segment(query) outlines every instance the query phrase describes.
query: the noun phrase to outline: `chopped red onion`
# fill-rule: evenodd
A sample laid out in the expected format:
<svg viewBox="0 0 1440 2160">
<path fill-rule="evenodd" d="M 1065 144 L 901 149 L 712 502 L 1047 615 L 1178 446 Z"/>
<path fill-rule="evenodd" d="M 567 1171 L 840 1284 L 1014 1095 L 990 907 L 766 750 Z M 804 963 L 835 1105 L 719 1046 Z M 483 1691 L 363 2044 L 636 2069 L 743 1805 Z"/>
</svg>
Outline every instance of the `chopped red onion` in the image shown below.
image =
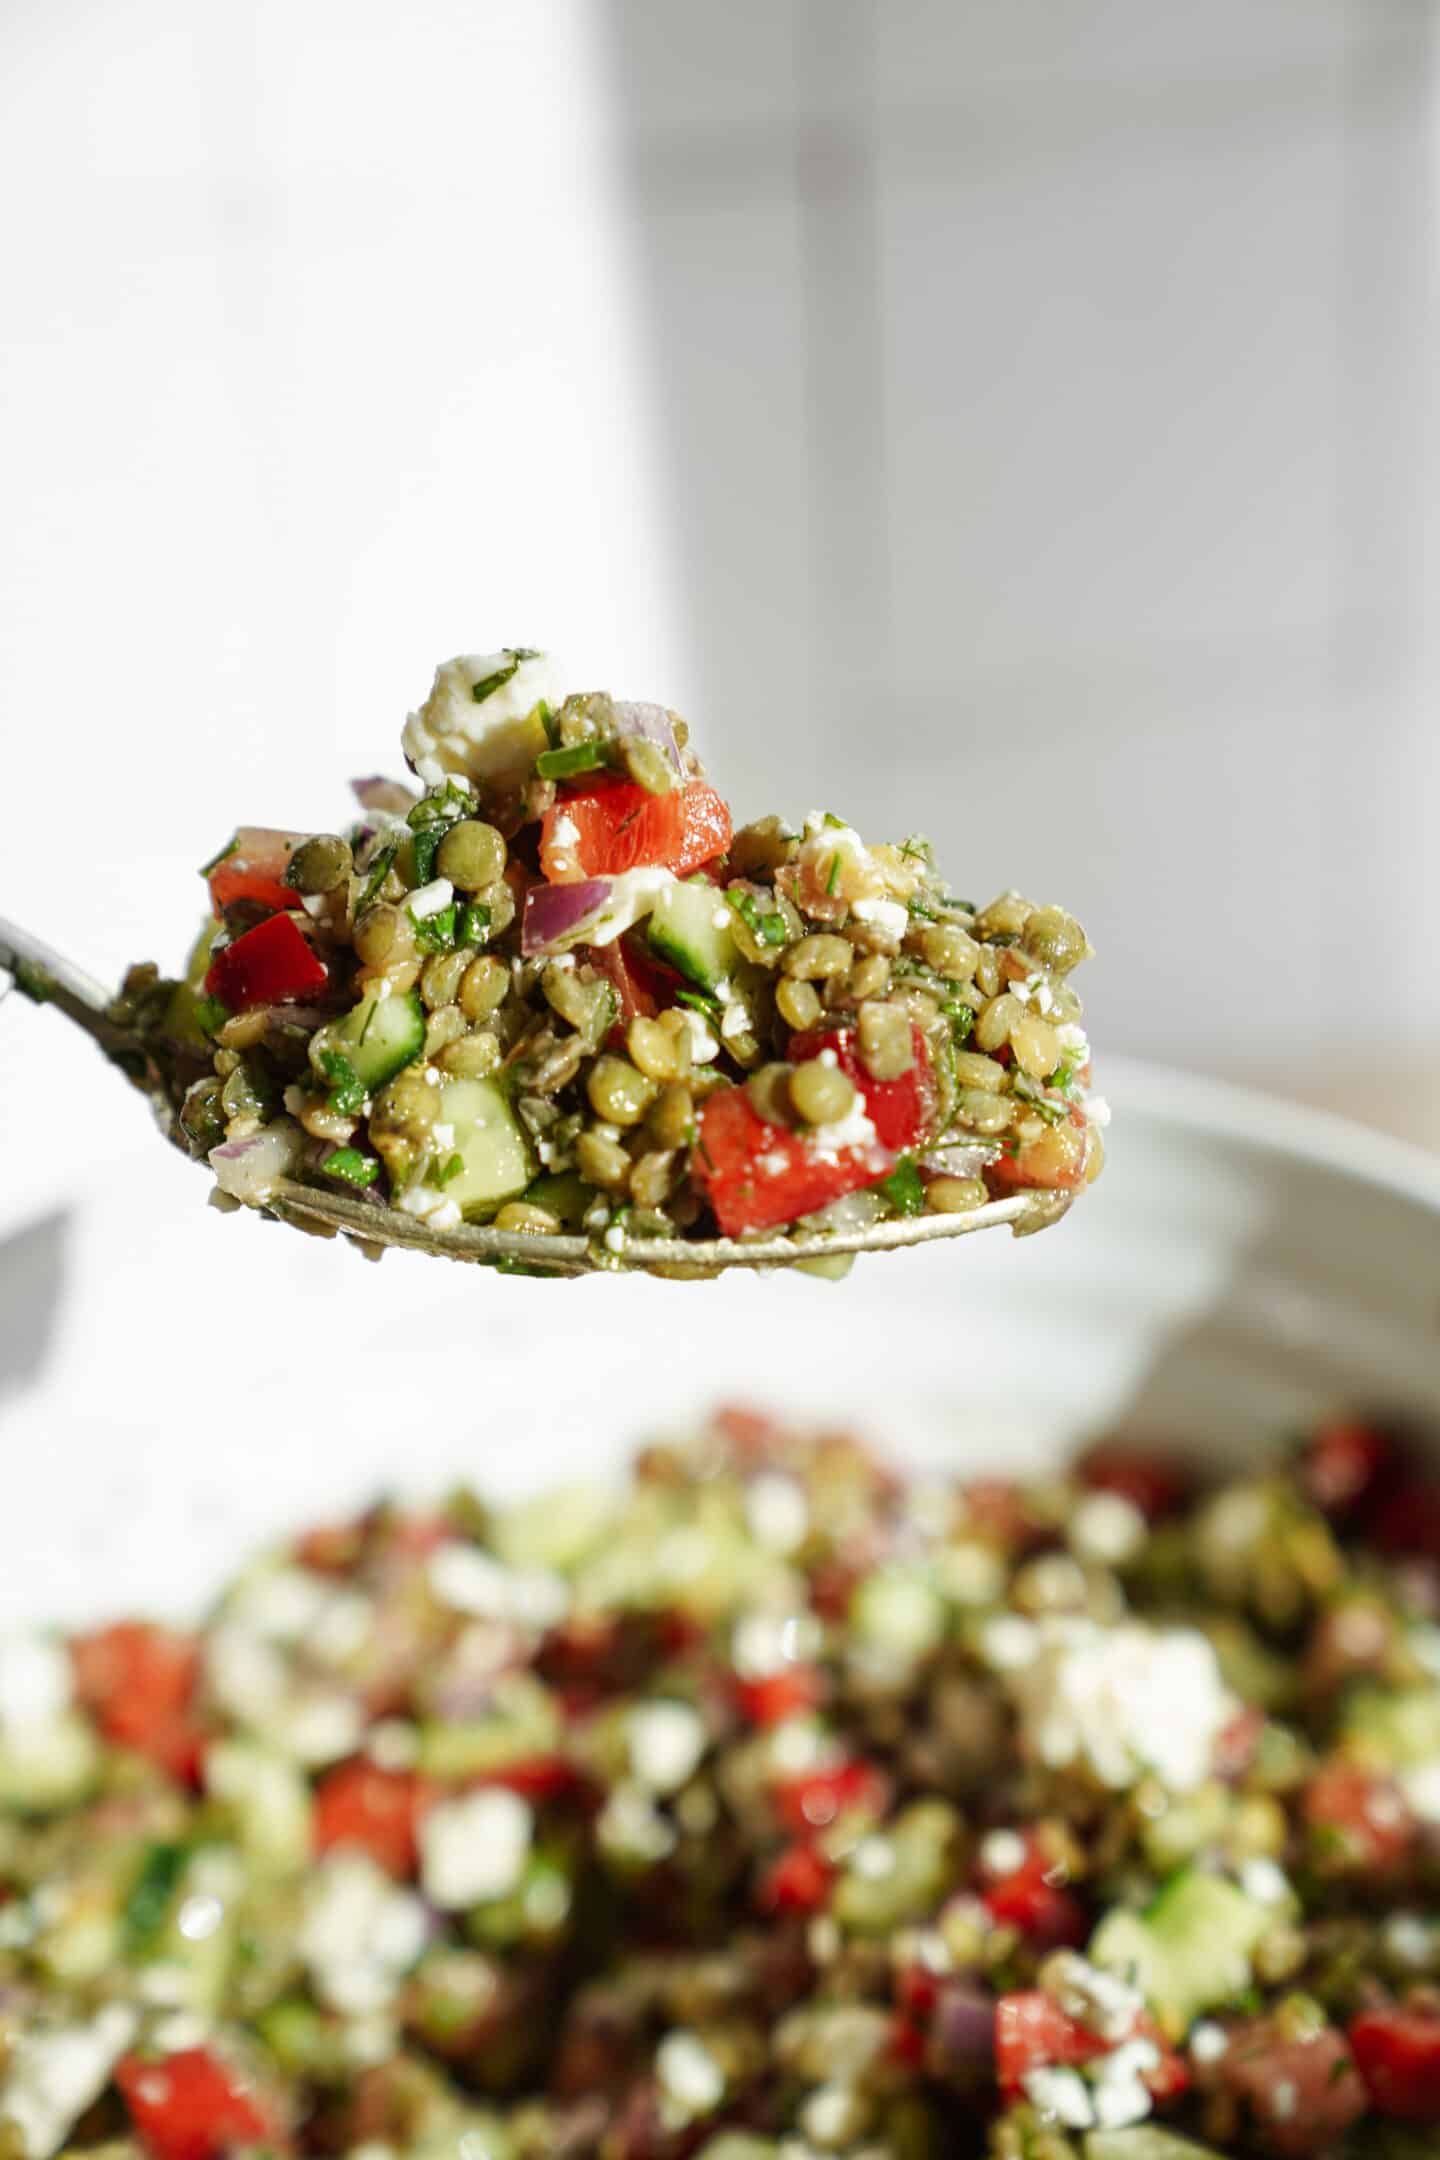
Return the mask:
<svg viewBox="0 0 1440 2160">
<path fill-rule="evenodd" d="M 657 704 L 638 702 L 616 702 L 613 709 L 620 739 L 639 737 L 651 742 L 663 752 L 677 777 L 685 778 L 685 770 L 679 746 L 674 733 L 672 716 L 668 709 Z"/>
<path fill-rule="evenodd" d="M 284 1117 L 243 1140 L 224 1142 L 210 1151 L 208 1159 L 221 1189 L 236 1199 L 251 1205 L 261 1205 L 269 1198 L 275 1186 L 296 1168 L 303 1152 L 305 1137 L 298 1124 Z"/>
<path fill-rule="evenodd" d="M 611 879 L 590 879 L 568 884 L 537 884 L 526 892 L 522 931 L 522 951 L 528 958 L 556 949 L 575 939 L 580 931 L 602 912 L 612 893 Z"/>
<path fill-rule="evenodd" d="M 362 807 L 368 810 L 377 810 L 400 816 L 406 815 L 418 799 L 414 791 L 402 784 L 379 775 L 351 780 L 350 785 L 352 792 Z"/>
</svg>

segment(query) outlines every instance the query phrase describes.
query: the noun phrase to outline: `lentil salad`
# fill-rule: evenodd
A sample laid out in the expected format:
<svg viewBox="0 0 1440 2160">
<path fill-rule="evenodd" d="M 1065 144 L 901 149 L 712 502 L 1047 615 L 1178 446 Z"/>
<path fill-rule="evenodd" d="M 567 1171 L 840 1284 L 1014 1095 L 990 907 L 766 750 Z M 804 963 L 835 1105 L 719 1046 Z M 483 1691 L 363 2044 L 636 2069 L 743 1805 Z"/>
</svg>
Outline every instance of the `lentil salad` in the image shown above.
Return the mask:
<svg viewBox="0 0 1440 2160">
<path fill-rule="evenodd" d="M 182 983 L 132 969 L 116 1012 L 156 1047 L 184 1140 L 231 1199 L 263 1207 L 281 1181 L 299 1179 L 397 1209 L 438 1231 L 473 1221 L 539 1238 L 579 1232 L 613 1260 L 632 1239 L 761 1239 L 778 1231 L 834 1233 L 914 1215 L 960 1213 L 1016 1192 L 1044 1195 L 1049 1221 L 1100 1171 L 1105 1107 L 1090 1091 L 1090 1050 L 1071 973 L 1091 948 L 1072 915 L 1009 891 L 983 907 L 952 892 L 924 839 L 871 847 L 837 815 L 817 811 L 796 828 L 770 816 L 737 830 L 674 713 L 597 694 L 565 696 L 552 662 L 527 648 L 446 662 L 402 737 L 418 786 L 357 782 L 358 817 L 342 834 L 242 827 L 206 868 L 212 913 Z"/>
<path fill-rule="evenodd" d="M 875 2160 L 1215 2160 L 1215 2155 L 1422 2160 L 1440 2131 L 1440 1486 L 1381 1425 L 1332 1419 L 1272 1468 L 1201 1486 L 1166 1454 L 1110 1442 L 1034 1483 L 904 1477 L 840 1433 L 801 1434 L 733 1409 L 685 1439 L 646 1447 L 623 1489 L 575 1489 L 500 1509 L 463 1492 L 428 1510 L 388 1506 L 311 1530 L 247 1568 L 196 1632 L 133 1622 L 0 1643 L 0 2145 L 7 2160 L 216 2160 L 231 2152 L 452 2160 Z"/>
</svg>

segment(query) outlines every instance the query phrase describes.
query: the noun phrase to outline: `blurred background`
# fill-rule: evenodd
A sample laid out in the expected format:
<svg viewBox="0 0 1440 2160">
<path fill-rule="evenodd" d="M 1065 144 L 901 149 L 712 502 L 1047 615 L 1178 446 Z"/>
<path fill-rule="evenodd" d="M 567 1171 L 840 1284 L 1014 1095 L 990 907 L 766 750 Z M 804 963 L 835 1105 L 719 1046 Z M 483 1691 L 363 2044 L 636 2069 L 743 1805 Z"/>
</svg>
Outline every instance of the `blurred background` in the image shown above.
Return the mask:
<svg viewBox="0 0 1440 2160">
<path fill-rule="evenodd" d="M 198 892 L 192 873 L 238 817 L 307 826 L 341 815 L 346 773 L 395 765 L 398 726 L 442 655 L 522 640 L 550 645 L 585 679 L 682 708 L 742 814 L 833 804 L 880 834 L 927 829 L 962 889 L 1014 884 L 1077 909 L 1101 952 L 1090 989 L 1099 1044 L 1242 1077 L 1440 1140 L 1440 976 L 1428 958 L 1440 909 L 1440 747 L 1428 611 L 1435 501 L 1437 131 L 1431 0 L 789 0 L 483 0 L 363 1 L 13 0 L 0 25 L 0 171 L 7 232 L 0 300 L 0 688 L 8 804 L 0 905 L 111 976 L 133 956 L 179 959 Z M 0 1030 L 6 1105 L 91 1101 L 84 1047 L 50 1041 L 38 1096 L 32 1031 L 11 1011 Z M 3 1207 L 15 1215 L 125 1142 L 124 1117 L 101 1116 L 55 1160 L 11 1161 Z M 58 875 L 57 830 L 88 875 Z"/>
<path fill-rule="evenodd" d="M 346 815 L 346 775 L 398 766 L 398 729 L 444 655 L 524 640 L 563 655 L 573 678 L 681 708 L 740 816 L 832 806 L 878 835 L 928 830 L 958 886 L 982 898 L 1010 883 L 1079 912 L 1099 949 L 1087 989 L 1100 1059 L 1110 1049 L 1240 1078 L 1440 1146 L 1440 847 L 1434 577 L 1437 492 L 1436 7 L 1426 0 L 978 0 L 252 0 L 11 0 L 0 16 L 0 728 L 0 907 L 111 980 L 139 956 L 179 964 L 201 905 L 195 870 L 241 820 L 322 829 Z M 203 1312 L 221 1262 L 272 1294 L 229 1384 L 264 1371 L 283 1398 L 319 1319 L 384 1313 L 373 1269 L 334 1265 L 260 1224 L 221 1224 L 84 1042 L 12 999 L 0 1008 L 0 1401 L 44 1363 L 69 1231 L 105 1193 L 107 1237 L 70 1237 L 76 1289 L 55 1361 L 76 1420 L 130 1421 L 129 1483 L 91 1512 L 135 1526 L 155 1490 L 146 1455 L 160 1346 Z M 43 1455 L 54 1411 L 13 1412 L 11 1429 Z M 181 1396 L 218 1413 L 198 1349 Z"/>
</svg>

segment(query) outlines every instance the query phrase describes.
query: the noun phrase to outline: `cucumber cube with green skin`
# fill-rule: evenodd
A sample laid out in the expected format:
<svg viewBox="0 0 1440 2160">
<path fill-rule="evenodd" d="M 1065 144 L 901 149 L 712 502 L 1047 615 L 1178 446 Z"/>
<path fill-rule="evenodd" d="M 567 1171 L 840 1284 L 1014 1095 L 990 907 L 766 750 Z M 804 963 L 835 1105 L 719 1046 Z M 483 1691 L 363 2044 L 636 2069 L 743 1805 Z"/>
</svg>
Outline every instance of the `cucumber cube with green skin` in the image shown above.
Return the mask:
<svg viewBox="0 0 1440 2160">
<path fill-rule="evenodd" d="M 528 1139 L 500 1087 L 487 1079 L 457 1078 L 445 1081 L 440 1087 L 440 1121 L 453 1129 L 453 1147 L 447 1155 L 442 1148 L 439 1167 L 442 1173 L 457 1156 L 461 1167 L 444 1177 L 443 1191 L 466 1219 L 484 1219 L 505 1201 L 522 1194 L 530 1184 L 537 1168 Z"/>
<path fill-rule="evenodd" d="M 741 956 L 728 926 L 729 912 L 723 893 L 710 884 L 673 882 L 658 894 L 650 917 L 649 944 L 656 957 L 669 964 L 702 989 L 713 992 L 732 973 Z"/>
<path fill-rule="evenodd" d="M 378 987 L 367 990 L 355 1007 L 340 1019 L 318 1030 L 310 1043 L 310 1060 L 315 1073 L 329 1086 L 347 1066 L 370 1097 L 422 1053 L 426 1018 L 421 1000 L 414 990 L 381 995 Z"/>
<path fill-rule="evenodd" d="M 1167 1883 L 1143 1916 L 1115 1910 L 1101 1924 L 1089 1948 L 1091 1962 L 1127 1980 L 1143 1994 L 1168 2036 L 1182 2038 L 1198 2015 L 1234 2000 L 1252 1983 L 1252 1952 L 1274 1922 L 1275 1912 L 1218 1875 L 1187 1869 Z"/>
</svg>

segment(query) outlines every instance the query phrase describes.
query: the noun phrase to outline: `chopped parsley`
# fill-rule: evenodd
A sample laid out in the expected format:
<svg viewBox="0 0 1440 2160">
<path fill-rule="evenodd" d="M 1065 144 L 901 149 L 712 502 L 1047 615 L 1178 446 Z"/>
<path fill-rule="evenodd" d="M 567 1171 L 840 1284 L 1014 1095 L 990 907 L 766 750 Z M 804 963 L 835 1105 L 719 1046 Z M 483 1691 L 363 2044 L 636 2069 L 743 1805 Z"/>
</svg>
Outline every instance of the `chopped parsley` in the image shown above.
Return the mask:
<svg viewBox="0 0 1440 2160">
<path fill-rule="evenodd" d="M 352 1147 L 340 1147 L 329 1155 L 320 1166 L 324 1174 L 340 1179 L 362 1190 L 374 1184 L 379 1174 L 380 1165 L 377 1160 Z"/>
<path fill-rule="evenodd" d="M 147 1847 L 121 1913 L 121 1925 L 127 1953 L 134 1958 L 148 1950 L 161 1930 L 191 1853 L 188 1844 L 177 1842 L 155 1842 Z"/>
<path fill-rule="evenodd" d="M 833 896 L 838 887 L 840 873 L 841 857 L 840 851 L 837 850 L 832 856 L 827 877 L 826 890 L 827 896 Z"/>
<path fill-rule="evenodd" d="M 457 940 L 458 904 L 453 900 L 431 915 L 416 917 L 413 910 L 406 909 L 412 926 L 417 947 L 421 951 L 431 953 L 445 952 L 453 949 Z"/>
<path fill-rule="evenodd" d="M 690 1007 L 704 1017 L 719 1031 L 722 1015 L 721 1002 L 712 994 L 689 988 L 680 988 L 675 993 L 676 1001 Z"/>
<path fill-rule="evenodd" d="M 923 1213 L 925 1205 L 925 1190 L 923 1181 L 912 1158 L 902 1157 L 895 1170 L 879 1184 L 878 1189 L 899 1215 L 910 1217 Z"/>
<path fill-rule="evenodd" d="M 535 768 L 537 774 L 541 779 L 556 780 L 572 777 L 600 769 L 605 763 L 603 745 L 592 739 L 568 746 L 549 749 L 537 756 Z"/>
<path fill-rule="evenodd" d="M 763 913 L 754 892 L 731 890 L 724 895 L 730 907 L 740 918 L 759 942 L 770 947 L 783 946 L 787 940 L 788 930 L 785 918 L 778 910 Z"/>
<path fill-rule="evenodd" d="M 382 848 L 373 860 L 366 883 L 357 905 L 362 910 L 375 899 L 384 883 L 394 863 L 399 843 L 391 842 Z"/>
<path fill-rule="evenodd" d="M 457 945 L 479 945 L 485 942 L 491 926 L 492 914 L 490 907 L 477 901 L 469 901 L 460 909 L 457 921 L 455 941 Z"/>
<path fill-rule="evenodd" d="M 928 922 L 939 922 L 939 911 L 922 896 L 917 894 L 910 897 L 906 903 L 907 911 L 912 918 Z"/>
<path fill-rule="evenodd" d="M 348 1059 L 340 1052 L 326 1050 L 320 1052 L 318 1061 L 331 1086 L 327 1100 L 330 1108 L 342 1115 L 353 1115 L 361 1109 L 366 1099 L 367 1089 Z"/>
<path fill-rule="evenodd" d="M 432 1174 L 432 1182 L 438 1188 L 442 1189 L 464 1170 L 464 1157 L 457 1151 L 449 1156 Z"/>
<path fill-rule="evenodd" d="M 418 885 L 430 884 L 434 876 L 434 864 L 445 829 L 438 823 L 429 823 L 415 833 L 413 848 L 415 872 Z"/>
<path fill-rule="evenodd" d="M 481 703 L 513 679 L 523 661 L 540 657 L 538 650 L 529 648 L 506 648 L 507 663 L 473 684 L 471 694 L 474 702 Z"/>
<path fill-rule="evenodd" d="M 239 838 L 237 833 L 211 859 L 201 866 L 199 874 L 206 878 L 223 862 L 238 852 Z"/>
<path fill-rule="evenodd" d="M 208 994 L 196 997 L 194 1009 L 196 1023 L 202 1033 L 208 1037 L 216 1035 L 230 1017 L 229 1009 L 219 997 Z"/>
<path fill-rule="evenodd" d="M 921 836 L 911 835 L 901 844 L 897 851 L 902 858 L 930 865 L 933 861 L 933 851 L 931 843 Z"/>
<path fill-rule="evenodd" d="M 974 1009 L 967 1004 L 951 998 L 942 1005 L 942 1012 L 950 1024 L 952 1047 L 962 1048 L 969 1039 L 974 1027 L 976 1015 Z"/>
</svg>

